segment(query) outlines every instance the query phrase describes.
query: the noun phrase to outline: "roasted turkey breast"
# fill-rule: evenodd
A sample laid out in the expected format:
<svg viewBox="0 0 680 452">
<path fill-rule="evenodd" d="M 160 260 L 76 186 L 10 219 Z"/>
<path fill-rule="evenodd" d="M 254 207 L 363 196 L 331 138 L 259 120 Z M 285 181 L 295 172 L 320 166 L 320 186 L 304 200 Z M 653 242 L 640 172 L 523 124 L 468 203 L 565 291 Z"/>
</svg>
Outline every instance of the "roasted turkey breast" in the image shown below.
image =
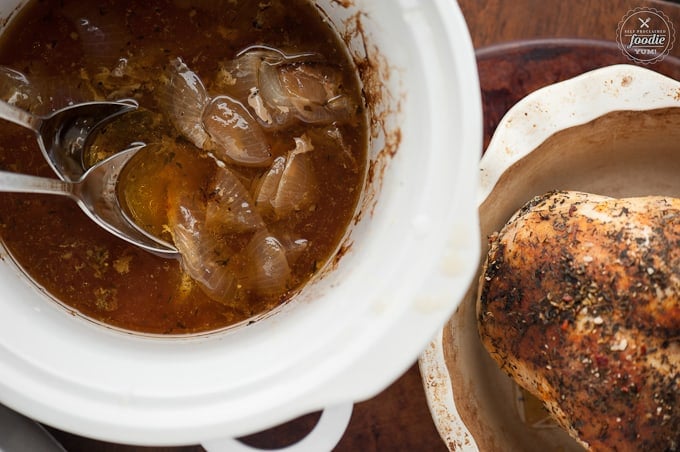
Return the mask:
<svg viewBox="0 0 680 452">
<path fill-rule="evenodd" d="M 482 342 L 493 358 L 517 383 L 539 398 L 558 423 L 585 447 L 595 451 L 680 451 L 680 199 L 653 197 L 618 199 L 579 192 L 556 191 L 534 198 L 518 211 L 501 230 L 490 237 L 490 248 L 480 280 L 477 308 L 478 326 Z"/>
</svg>

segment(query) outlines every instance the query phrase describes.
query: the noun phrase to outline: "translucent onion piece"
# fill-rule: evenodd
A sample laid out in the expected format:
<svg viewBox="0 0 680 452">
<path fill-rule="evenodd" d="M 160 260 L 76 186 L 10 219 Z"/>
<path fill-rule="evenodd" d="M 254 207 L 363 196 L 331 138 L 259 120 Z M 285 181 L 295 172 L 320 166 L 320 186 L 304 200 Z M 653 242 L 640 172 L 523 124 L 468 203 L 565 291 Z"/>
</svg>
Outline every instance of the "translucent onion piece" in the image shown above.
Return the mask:
<svg viewBox="0 0 680 452">
<path fill-rule="evenodd" d="M 244 250 L 246 261 L 246 271 L 242 279 L 243 283 L 251 290 L 259 295 L 269 297 L 282 295 L 288 288 L 291 272 L 283 245 L 264 229 L 255 234 Z"/>
<path fill-rule="evenodd" d="M 320 62 L 321 58 L 318 54 L 312 53 L 286 54 L 276 49 L 260 46 L 254 46 L 243 51 L 232 61 L 223 65 L 221 69 L 222 75 L 217 84 L 233 96 L 249 106 L 256 117 L 264 127 L 274 129 L 284 128 L 296 119 L 296 108 L 307 108 L 307 105 L 300 104 L 296 107 L 292 101 L 298 101 L 297 97 L 290 99 L 290 95 L 282 85 L 278 73 L 280 68 L 295 64 Z M 322 102 L 326 102 L 325 95 Z"/>
<path fill-rule="evenodd" d="M 290 265 L 296 262 L 302 254 L 306 251 L 309 246 L 309 241 L 303 238 L 299 238 L 285 243 L 284 246 L 286 251 L 286 255 Z"/>
<path fill-rule="evenodd" d="M 264 102 L 260 94 L 259 90 L 255 88 L 251 88 L 247 100 L 248 105 L 252 108 L 258 118 L 268 126 L 274 125 L 274 119 L 271 114 L 267 106 Z"/>
<path fill-rule="evenodd" d="M 323 58 L 320 54 L 312 52 L 305 52 L 290 54 L 276 48 L 260 45 L 255 45 L 249 47 L 238 53 L 237 57 L 228 65 L 236 78 L 246 80 L 252 80 L 258 78 L 257 73 L 262 63 L 266 62 L 270 64 L 290 63 L 310 61 L 321 62 Z"/>
<path fill-rule="evenodd" d="M 240 233 L 259 229 L 265 226 L 262 218 L 255 208 L 254 204 L 248 191 L 233 173 L 227 168 L 218 167 L 215 180 L 208 195 L 205 224 L 210 231 L 219 231 L 225 233 Z"/>
<path fill-rule="evenodd" d="M 306 154 L 314 149 L 312 144 L 307 135 L 295 138 L 296 148 L 285 157 L 278 157 L 268 172 L 264 175 L 255 188 L 256 205 L 263 215 L 277 219 L 285 218 L 293 212 L 302 210 L 309 207 L 316 201 L 317 193 L 317 185 L 316 178 L 311 161 Z"/>
<path fill-rule="evenodd" d="M 202 149 L 209 137 L 203 125 L 203 113 L 210 100 L 202 81 L 181 59 L 177 58 L 171 62 L 167 75 L 167 81 L 161 89 L 159 101 L 161 108 L 169 117 L 173 124 L 181 134 L 196 146 Z"/>
<path fill-rule="evenodd" d="M 311 128 L 305 132 L 317 148 L 321 150 L 332 150 L 333 154 L 338 160 L 344 168 L 349 169 L 356 173 L 359 169 L 360 165 L 353 153 L 350 145 L 346 142 L 342 131 L 337 124 L 332 124 L 319 128 Z"/>
<path fill-rule="evenodd" d="M 0 66 L 0 98 L 8 103 L 16 106 L 25 110 L 34 111 L 41 103 L 41 99 L 35 91 L 35 89 L 24 74 L 8 67 Z"/>
<path fill-rule="evenodd" d="M 299 99 L 303 99 L 312 104 L 323 105 L 330 99 L 340 95 L 338 88 L 341 83 L 341 77 L 339 71 L 333 69 L 329 66 L 318 63 L 314 64 L 298 63 L 300 64 L 287 64 L 279 66 L 279 77 L 283 87 L 285 88 L 290 96 Z"/>
<path fill-rule="evenodd" d="M 259 84 L 258 80 L 259 68 L 263 61 L 278 62 L 283 61 L 285 55 L 275 50 L 263 47 L 254 47 L 241 52 L 235 59 L 222 63 L 218 75 L 215 85 L 241 101 L 245 101 L 255 92 L 259 92 Z"/>
<path fill-rule="evenodd" d="M 132 40 L 132 35 L 125 27 L 118 14 L 110 13 L 92 14 L 92 10 L 86 2 L 70 2 L 64 11 L 65 15 L 74 24 L 84 55 L 84 63 L 88 69 L 97 70 L 102 67 L 111 70 L 118 64 L 120 58 L 127 55 L 126 51 L 127 43 Z"/>
<path fill-rule="evenodd" d="M 203 127 L 210 137 L 210 142 L 205 144 L 204 148 L 212 151 L 216 158 L 224 161 L 246 166 L 268 166 L 271 162 L 270 147 L 260 125 L 250 114 L 242 104 L 227 96 L 217 96 L 207 106 L 203 114 Z"/>
<path fill-rule="evenodd" d="M 290 122 L 291 116 L 308 123 L 320 124 L 347 119 L 350 113 L 349 97 L 342 92 L 342 83 L 340 71 L 331 65 L 318 62 L 301 62 L 274 64 L 263 62 L 260 67 L 260 94 L 266 104 L 270 106 L 276 122 L 283 123 Z"/>
<path fill-rule="evenodd" d="M 258 102 L 265 106 L 270 119 L 266 124 L 270 126 L 281 127 L 288 125 L 295 117 L 293 114 L 293 106 L 279 79 L 278 68 L 280 64 L 271 64 L 267 62 L 263 62 L 259 67 L 257 91 L 253 91 L 252 94 L 258 97 Z M 249 104 L 252 106 L 254 99 L 249 99 Z"/>
<path fill-rule="evenodd" d="M 271 167 L 260 179 L 256 185 L 254 190 L 255 196 L 255 205 L 262 214 L 269 217 L 274 217 L 274 212 L 273 207 L 271 202 L 276 196 L 283 171 L 286 165 L 286 157 L 278 156 L 274 161 Z"/>
<path fill-rule="evenodd" d="M 234 75 L 239 78 L 252 76 L 256 76 L 258 70 L 261 63 L 266 61 L 267 62 L 274 63 L 284 61 L 286 55 L 282 52 L 274 48 L 262 46 L 253 46 L 239 53 L 235 60 L 237 72 Z"/>
<path fill-rule="evenodd" d="M 263 101 L 259 93 L 259 68 L 263 61 L 279 62 L 283 60 L 284 55 L 276 50 L 264 47 L 253 47 L 241 52 L 235 59 L 222 63 L 214 84 L 216 89 L 229 94 L 250 107 L 257 119 L 266 127 L 274 126 L 273 120 L 267 106 Z"/>
<path fill-rule="evenodd" d="M 202 258 L 206 250 L 201 246 L 205 212 L 205 206 L 193 196 L 180 194 L 175 190 L 169 189 L 168 194 L 168 225 L 174 242 L 182 258 L 182 268 L 191 275 L 193 279 L 199 281 L 204 279 L 203 271 Z"/>
<path fill-rule="evenodd" d="M 274 212 L 278 218 L 283 218 L 295 211 L 300 211 L 311 206 L 316 200 L 318 189 L 315 174 L 311 162 L 307 153 L 314 149 L 306 135 L 300 138 L 295 138 L 296 148 L 289 153 L 285 167 L 282 173 L 278 186 L 277 192 L 271 202 Z"/>
<path fill-rule="evenodd" d="M 284 248 L 289 265 L 293 266 L 309 247 L 310 245 L 308 240 L 302 237 L 287 229 L 281 228 L 281 231 L 277 231 L 275 226 L 269 231 L 277 238 Z"/>
<path fill-rule="evenodd" d="M 234 253 L 219 236 L 211 233 L 205 229 L 205 206 L 196 196 L 178 195 L 174 191 L 169 191 L 169 203 L 168 218 L 169 226 L 174 243 L 181 255 L 181 262 L 182 268 L 201 288 L 211 299 L 224 304 L 230 304 L 235 297 L 238 286 L 236 272 L 230 263 Z"/>
</svg>

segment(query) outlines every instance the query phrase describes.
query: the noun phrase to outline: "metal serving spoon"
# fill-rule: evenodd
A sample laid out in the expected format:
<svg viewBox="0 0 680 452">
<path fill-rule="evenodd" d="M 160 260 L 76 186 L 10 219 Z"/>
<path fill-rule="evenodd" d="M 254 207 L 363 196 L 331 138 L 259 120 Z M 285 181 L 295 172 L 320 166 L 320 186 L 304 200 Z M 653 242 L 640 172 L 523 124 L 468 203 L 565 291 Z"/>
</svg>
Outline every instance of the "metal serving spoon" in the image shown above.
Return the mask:
<svg viewBox="0 0 680 452">
<path fill-rule="evenodd" d="M 47 161 L 58 176 L 64 181 L 77 182 L 85 172 L 83 157 L 88 138 L 95 130 L 115 117 L 139 107 L 137 102 L 131 99 L 116 101 L 99 101 L 79 103 L 63 108 L 45 116 L 38 116 L 5 102 L 0 101 L 0 119 L 4 119 L 34 131 L 37 136 L 38 143 Z"/>
<path fill-rule="evenodd" d="M 176 258 L 180 255 L 174 246 L 144 231 L 133 223 L 123 211 L 118 197 L 117 186 L 120 174 L 126 163 L 141 149 L 146 145 L 135 143 L 132 147 L 117 153 L 89 168 L 77 181 L 73 182 L 16 173 L 0 171 L 0 191 L 5 192 L 50 194 L 66 196 L 76 201 L 80 208 L 97 224 L 123 240 L 162 257 Z"/>
</svg>

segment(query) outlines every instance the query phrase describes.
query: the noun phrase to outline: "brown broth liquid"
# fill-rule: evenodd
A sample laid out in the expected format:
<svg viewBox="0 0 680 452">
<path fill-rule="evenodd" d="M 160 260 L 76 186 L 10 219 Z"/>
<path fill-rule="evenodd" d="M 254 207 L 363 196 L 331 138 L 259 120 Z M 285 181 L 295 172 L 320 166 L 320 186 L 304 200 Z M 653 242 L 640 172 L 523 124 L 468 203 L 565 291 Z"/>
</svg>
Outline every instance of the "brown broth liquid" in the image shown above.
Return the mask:
<svg viewBox="0 0 680 452">
<path fill-rule="evenodd" d="M 53 196 L 0 193 L 0 236 L 14 259 L 44 289 L 73 310 L 110 325 L 139 332 L 167 334 L 183 334 L 210 331 L 234 324 L 275 307 L 293 295 L 330 257 L 337 248 L 357 206 L 366 168 L 366 125 L 358 81 L 342 44 L 312 6 L 303 0 L 269 1 L 133 1 L 34 0 L 21 10 L 0 41 L 0 64 L 24 73 L 40 93 L 40 100 L 23 107 L 41 115 L 75 101 L 134 97 L 148 111 L 156 111 L 155 85 L 172 58 L 181 57 L 196 73 L 206 76 L 208 90 L 216 82 L 221 63 L 250 45 L 265 45 L 286 51 L 317 52 L 343 69 L 344 90 L 352 95 L 358 111 L 355 119 L 338 125 L 346 145 L 345 152 L 320 145 L 311 153 L 318 183 L 318 200 L 312 209 L 300 212 L 275 227 L 289 230 L 306 239 L 310 245 L 291 266 L 292 276 L 287 292 L 273 298 L 248 296 L 234 307 L 211 301 L 182 271 L 178 261 L 160 258 L 131 246 L 104 231 L 88 219 L 72 201 Z M 51 177 L 55 177 L 39 150 L 33 133 L 4 121 L 0 122 L 0 169 Z M 104 130 L 101 148 L 122 147 L 133 141 L 162 141 L 168 130 L 140 113 L 128 116 Z M 293 139 L 311 126 L 312 133 L 323 134 L 322 126 L 298 125 L 268 134 L 274 157 L 292 148 Z M 183 177 L 200 182 L 205 158 L 190 158 L 180 152 L 172 158 L 182 160 Z M 124 56 L 133 76 L 113 77 L 112 72 Z M 259 176 L 264 169 L 235 169 L 246 183 Z M 163 192 L 150 189 L 149 197 L 162 198 Z M 173 136 L 180 149 L 192 146 Z M 92 25 L 104 33 L 87 35 Z"/>
</svg>

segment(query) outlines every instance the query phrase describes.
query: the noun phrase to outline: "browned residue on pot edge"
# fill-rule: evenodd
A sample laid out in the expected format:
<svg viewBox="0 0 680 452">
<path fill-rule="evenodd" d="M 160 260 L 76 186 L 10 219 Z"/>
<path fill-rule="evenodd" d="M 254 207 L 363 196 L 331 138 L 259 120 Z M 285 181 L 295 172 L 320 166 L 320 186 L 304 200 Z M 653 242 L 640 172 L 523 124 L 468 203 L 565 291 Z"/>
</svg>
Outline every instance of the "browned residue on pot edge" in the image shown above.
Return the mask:
<svg viewBox="0 0 680 452">
<path fill-rule="evenodd" d="M 396 155 L 402 140 L 402 132 L 399 124 L 390 124 L 389 120 L 395 118 L 401 110 L 404 93 L 393 93 L 385 89 L 397 68 L 391 66 L 376 44 L 371 42 L 370 38 L 364 27 L 364 23 L 368 18 L 365 12 L 357 12 L 344 21 L 344 32 L 339 35 L 346 44 L 359 42 L 363 48 L 348 51 L 356 66 L 362 85 L 362 92 L 369 119 L 369 143 L 382 142 L 382 147 L 368 164 L 364 193 L 352 222 L 356 226 L 367 213 L 372 215 L 377 204 L 387 168 L 392 158 Z M 353 244 L 350 236 L 343 242 L 334 256 L 328 270 L 335 268 L 342 257 L 350 251 Z M 354 6 L 354 0 L 333 0 L 333 3 L 347 9 Z"/>
<path fill-rule="evenodd" d="M 363 95 L 369 115 L 370 141 L 384 140 L 383 147 L 369 163 L 366 184 L 367 189 L 359 210 L 354 219 L 355 224 L 359 223 L 366 212 L 372 213 L 377 201 L 377 196 L 380 192 L 385 172 L 391 158 L 395 156 L 401 143 L 402 133 L 399 125 L 389 125 L 388 120 L 396 116 L 400 111 L 404 93 L 390 93 L 384 87 L 388 84 L 397 68 L 390 66 L 386 58 L 370 39 L 364 27 L 364 21 L 369 17 L 364 13 L 358 12 L 344 22 L 344 32 L 341 37 L 345 43 L 360 42 L 364 48 L 349 52 L 357 68 L 362 84 Z M 333 2 L 347 9 L 355 4 L 353 0 L 336 0 Z"/>
</svg>

